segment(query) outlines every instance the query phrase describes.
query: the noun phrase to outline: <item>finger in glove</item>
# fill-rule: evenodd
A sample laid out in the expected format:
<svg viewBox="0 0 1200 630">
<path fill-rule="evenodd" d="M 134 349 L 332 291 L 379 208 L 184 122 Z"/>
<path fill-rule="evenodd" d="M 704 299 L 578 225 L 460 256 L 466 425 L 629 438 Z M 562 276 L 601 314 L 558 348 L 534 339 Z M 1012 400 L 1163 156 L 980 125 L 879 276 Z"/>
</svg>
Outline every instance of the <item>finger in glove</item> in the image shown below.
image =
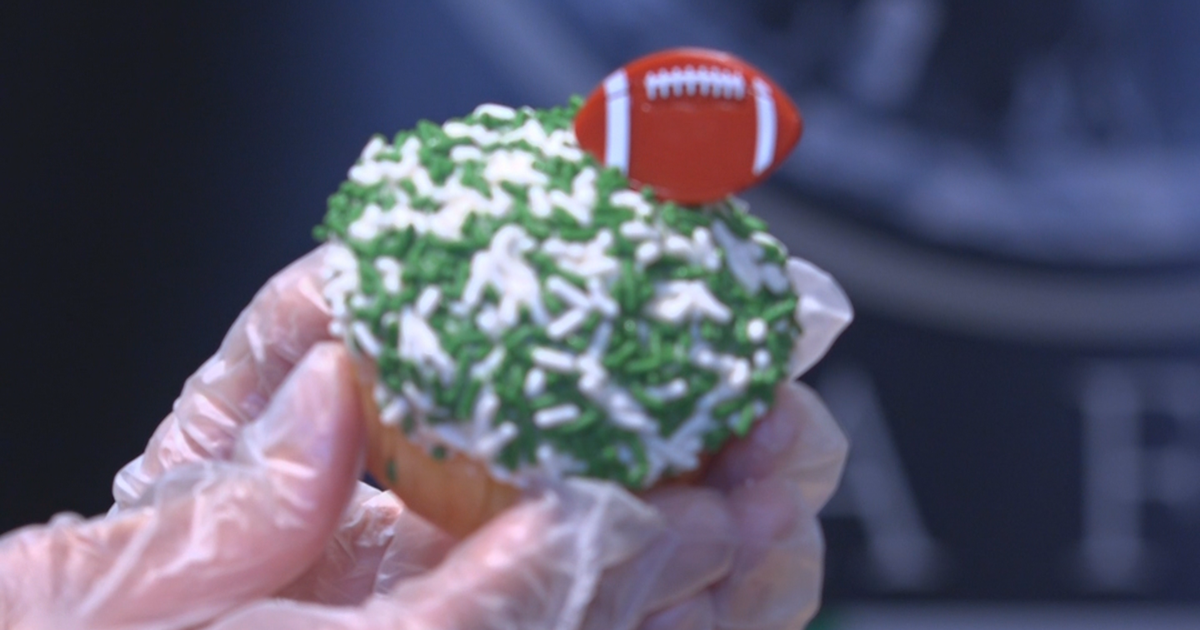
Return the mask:
<svg viewBox="0 0 1200 630">
<path fill-rule="evenodd" d="M 2 600 L 23 602 L 23 616 L 7 620 L 14 628 L 128 628 L 161 629 L 191 627 L 252 600 L 272 594 L 297 577 L 321 552 L 354 488 L 364 436 L 357 393 L 344 349 L 334 343 L 315 347 L 288 380 L 261 418 L 239 433 L 230 461 L 210 461 L 175 467 L 150 488 L 136 505 L 116 516 L 85 521 L 76 517 L 59 517 L 47 526 L 25 528 L 0 540 L 0 565 L 8 569 L 0 586 Z"/>
</svg>

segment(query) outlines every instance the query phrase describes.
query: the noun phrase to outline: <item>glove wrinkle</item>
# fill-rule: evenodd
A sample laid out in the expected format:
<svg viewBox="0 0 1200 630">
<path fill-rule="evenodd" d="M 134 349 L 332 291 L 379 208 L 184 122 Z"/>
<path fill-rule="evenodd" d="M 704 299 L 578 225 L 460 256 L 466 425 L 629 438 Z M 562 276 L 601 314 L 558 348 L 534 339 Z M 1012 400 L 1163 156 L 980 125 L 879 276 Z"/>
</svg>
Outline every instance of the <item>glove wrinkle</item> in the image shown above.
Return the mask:
<svg viewBox="0 0 1200 630">
<path fill-rule="evenodd" d="M 715 626 L 715 622 L 711 598 L 705 591 L 695 595 L 668 608 L 648 616 L 637 630 L 712 630 Z"/>
<path fill-rule="evenodd" d="M 144 454 L 120 471 L 113 483 L 114 513 L 136 504 L 139 496 L 169 469 L 199 461 L 228 458 L 239 431 L 261 414 L 274 394 L 298 362 L 314 344 L 328 339 L 329 312 L 319 291 L 319 276 L 326 250 L 323 246 L 303 257 L 273 277 L 239 316 L 223 340 L 217 352 L 187 381 L 172 410 L 152 437 Z"/>
<path fill-rule="evenodd" d="M 323 247 L 275 276 L 240 316 L 215 355 L 193 375 L 139 457 L 121 469 L 113 483 L 114 507 L 106 517 L 87 520 L 68 514 L 0 537 L 0 629 L 157 630 L 483 630 L 778 629 L 803 627 L 819 604 L 824 542 L 816 514 L 835 488 L 846 455 L 846 440 L 816 394 L 801 385 L 781 385 L 773 408 L 745 439 L 735 441 L 714 461 L 704 486 L 662 488 L 637 498 L 613 484 L 575 479 L 543 487 L 460 543 L 405 509 L 396 497 L 359 484 L 365 441 L 357 382 L 344 344 L 327 344 L 329 315 L 319 289 Z"/>
</svg>

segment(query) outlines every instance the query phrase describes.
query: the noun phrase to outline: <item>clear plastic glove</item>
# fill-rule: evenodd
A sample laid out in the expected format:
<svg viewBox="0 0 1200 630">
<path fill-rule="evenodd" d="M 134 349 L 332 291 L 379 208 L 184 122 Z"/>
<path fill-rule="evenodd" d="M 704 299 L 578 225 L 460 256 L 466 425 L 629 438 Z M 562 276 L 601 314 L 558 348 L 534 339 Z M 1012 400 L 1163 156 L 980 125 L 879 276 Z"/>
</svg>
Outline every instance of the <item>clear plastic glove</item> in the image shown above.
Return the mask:
<svg viewBox="0 0 1200 630">
<path fill-rule="evenodd" d="M 181 629 L 612 628 L 800 628 L 816 611 L 820 591 L 823 545 L 816 514 L 836 485 L 846 451 L 845 439 L 814 393 L 800 385 L 782 386 L 778 404 L 747 438 L 724 451 L 703 486 L 658 489 L 639 499 L 610 484 L 574 480 L 534 494 L 469 538 L 458 543 L 408 511 L 394 496 L 357 483 L 364 446 L 361 412 L 349 359 L 340 344 L 326 343 L 328 315 L 319 291 L 320 249 L 275 277 L 236 322 L 218 353 L 187 382 L 182 395 L 141 456 L 123 469 L 114 483 L 115 507 L 103 518 L 56 517 L 50 524 L 21 529 L 0 538 L 0 629 Z"/>
</svg>

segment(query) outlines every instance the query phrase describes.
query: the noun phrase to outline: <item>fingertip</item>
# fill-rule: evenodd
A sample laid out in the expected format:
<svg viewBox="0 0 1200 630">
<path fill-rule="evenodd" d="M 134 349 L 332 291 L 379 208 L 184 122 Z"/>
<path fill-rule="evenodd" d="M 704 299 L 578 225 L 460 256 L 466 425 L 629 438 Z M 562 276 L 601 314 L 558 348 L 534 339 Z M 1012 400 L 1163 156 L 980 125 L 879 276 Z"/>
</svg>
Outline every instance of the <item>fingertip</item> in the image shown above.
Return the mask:
<svg viewBox="0 0 1200 630">
<path fill-rule="evenodd" d="M 773 478 L 787 478 L 799 484 L 807 502 L 818 507 L 824 504 L 837 486 L 849 446 L 846 437 L 818 394 L 801 382 L 784 382 L 777 387 L 775 401 L 768 413 L 757 423 L 748 436 L 730 443 L 719 455 L 706 478 L 708 484 L 725 492 L 750 482 Z"/>
<path fill-rule="evenodd" d="M 750 480 L 764 478 L 781 465 L 800 438 L 800 433 L 803 420 L 802 392 L 789 381 L 776 386 L 774 402 L 766 414 L 757 421 L 749 434 L 728 444 L 719 454 L 706 477 L 706 481 L 713 486 L 727 491 Z"/>
<path fill-rule="evenodd" d="M 740 537 L 736 518 L 728 501 L 714 489 L 678 487 L 652 492 L 646 500 L 658 510 L 667 524 L 667 535 L 655 543 L 635 561 L 639 565 L 650 565 L 661 561 L 652 586 L 647 589 L 646 606 L 647 610 L 657 610 L 671 605 L 712 585 L 727 575 L 732 564 Z M 655 560 L 654 554 L 666 551 L 666 560 Z M 645 573 L 648 567 L 637 566 L 636 573 Z"/>
<path fill-rule="evenodd" d="M 795 487 L 776 478 L 740 487 L 732 493 L 730 500 L 737 515 L 742 542 L 729 576 L 713 588 L 713 603 L 718 625 L 734 627 L 799 627 L 814 615 L 820 600 L 823 573 L 824 541 L 819 521 Z"/>
<path fill-rule="evenodd" d="M 261 418 L 243 430 L 233 461 L 263 468 L 284 510 L 303 515 L 313 523 L 313 531 L 330 533 L 353 493 L 362 464 L 366 435 L 358 392 L 349 356 L 339 343 L 318 343 L 308 352 L 282 386 Z"/>
<path fill-rule="evenodd" d="M 691 538 L 709 540 L 732 540 L 736 538 L 736 525 L 727 503 L 720 493 L 713 489 L 696 487 L 669 487 L 653 491 L 646 495 L 646 500 L 660 512 L 670 529 L 684 533 Z"/>
</svg>

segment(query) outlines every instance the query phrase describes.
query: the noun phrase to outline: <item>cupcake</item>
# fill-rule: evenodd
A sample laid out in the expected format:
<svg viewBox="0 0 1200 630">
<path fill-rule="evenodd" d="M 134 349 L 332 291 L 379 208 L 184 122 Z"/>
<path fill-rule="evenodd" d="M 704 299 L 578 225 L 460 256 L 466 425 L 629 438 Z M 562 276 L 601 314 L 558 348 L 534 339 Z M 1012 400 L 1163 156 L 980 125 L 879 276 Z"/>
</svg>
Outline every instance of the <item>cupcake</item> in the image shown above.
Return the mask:
<svg viewBox="0 0 1200 630">
<path fill-rule="evenodd" d="M 465 117 L 438 124 L 425 121 L 393 138 L 373 137 L 330 202 L 317 237 L 328 242 L 323 291 L 333 314 L 331 329 L 357 356 L 369 428 L 368 470 L 416 512 L 451 533 L 464 536 L 519 499 L 522 491 L 569 476 L 608 480 L 636 492 L 701 474 L 705 463 L 731 440 L 745 435 L 773 404 L 778 385 L 796 377 L 822 354 L 851 316 L 847 300 L 828 274 L 794 257 L 736 197 L 685 206 L 656 196 L 653 185 L 638 183 L 579 146 L 573 125 L 583 100 L 576 99 L 567 107 L 536 109 L 484 104 Z"/>
</svg>

